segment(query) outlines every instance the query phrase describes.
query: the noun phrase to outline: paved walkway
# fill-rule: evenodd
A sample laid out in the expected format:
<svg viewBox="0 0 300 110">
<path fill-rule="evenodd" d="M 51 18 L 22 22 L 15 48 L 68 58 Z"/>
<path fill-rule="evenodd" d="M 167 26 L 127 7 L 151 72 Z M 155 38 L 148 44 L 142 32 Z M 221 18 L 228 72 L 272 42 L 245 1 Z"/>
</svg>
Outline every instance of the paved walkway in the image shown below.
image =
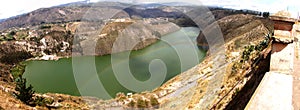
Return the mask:
<svg viewBox="0 0 300 110">
<path fill-rule="evenodd" d="M 277 72 L 269 72 L 267 73 L 266 73 L 252 97 L 245 109 L 246 110 L 291 110 L 293 109 L 292 105 L 293 83 L 293 78 L 291 75 L 279 73 Z"/>
<path fill-rule="evenodd" d="M 300 47 L 299 43 L 300 45 L 299 39 L 300 41 L 300 36 L 296 34 L 294 42 L 295 51 L 294 60 L 293 77 L 293 104 L 294 110 L 300 110 L 300 48 L 298 47 Z"/>
<path fill-rule="evenodd" d="M 293 81 L 293 102 L 294 110 L 300 110 L 300 62 L 299 58 L 297 61 L 295 58 L 294 66 Z"/>
</svg>

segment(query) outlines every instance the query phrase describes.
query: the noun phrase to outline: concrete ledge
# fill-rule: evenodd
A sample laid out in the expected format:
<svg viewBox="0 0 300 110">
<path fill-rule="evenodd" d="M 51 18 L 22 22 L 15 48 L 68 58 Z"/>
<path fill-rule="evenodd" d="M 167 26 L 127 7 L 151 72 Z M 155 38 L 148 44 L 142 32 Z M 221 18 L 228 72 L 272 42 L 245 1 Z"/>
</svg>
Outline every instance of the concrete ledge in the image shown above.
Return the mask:
<svg viewBox="0 0 300 110">
<path fill-rule="evenodd" d="M 271 57 L 270 67 L 270 71 L 280 73 L 291 74 L 293 71 L 294 49 L 294 45 L 293 43 L 289 44 L 275 43 L 273 45 Z"/>
<path fill-rule="evenodd" d="M 245 109 L 248 110 L 292 110 L 293 108 L 292 104 L 293 84 L 293 78 L 291 75 L 281 74 L 274 72 L 269 72 L 265 74 L 265 75 L 255 92 L 247 105 Z"/>
<path fill-rule="evenodd" d="M 275 42 L 288 43 L 292 43 L 294 41 L 294 37 L 292 35 L 291 31 L 278 30 L 274 30 L 274 34 L 273 38 L 275 39 Z"/>
</svg>

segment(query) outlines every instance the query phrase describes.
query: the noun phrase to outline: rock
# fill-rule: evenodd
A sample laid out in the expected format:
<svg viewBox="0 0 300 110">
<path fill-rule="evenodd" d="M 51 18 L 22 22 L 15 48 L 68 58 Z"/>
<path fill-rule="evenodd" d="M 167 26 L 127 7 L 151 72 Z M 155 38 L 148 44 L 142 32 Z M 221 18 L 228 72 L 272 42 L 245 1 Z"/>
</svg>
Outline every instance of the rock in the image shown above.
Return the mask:
<svg viewBox="0 0 300 110">
<path fill-rule="evenodd" d="M 2 42 L 0 45 L 0 62 L 2 63 L 11 64 L 26 60 L 27 59 L 32 57 L 32 54 L 26 50 L 26 47 L 22 47 L 25 45 L 20 45 L 13 41 L 11 42 Z"/>
<path fill-rule="evenodd" d="M 47 105 L 47 107 L 54 108 L 56 109 L 61 107 L 64 106 L 60 103 L 58 102 L 54 102 L 50 105 Z"/>
</svg>

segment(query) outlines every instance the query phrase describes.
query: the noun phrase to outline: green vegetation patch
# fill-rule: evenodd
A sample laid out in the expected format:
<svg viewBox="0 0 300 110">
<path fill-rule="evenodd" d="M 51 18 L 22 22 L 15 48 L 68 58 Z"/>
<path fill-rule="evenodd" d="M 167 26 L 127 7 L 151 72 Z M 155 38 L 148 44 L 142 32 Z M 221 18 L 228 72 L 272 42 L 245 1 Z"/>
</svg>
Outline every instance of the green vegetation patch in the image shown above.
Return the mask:
<svg viewBox="0 0 300 110">
<path fill-rule="evenodd" d="M 22 76 L 25 71 L 25 66 L 26 68 L 25 62 L 20 62 L 20 63 L 15 65 L 11 70 L 11 73 L 13 77 L 15 80 L 15 82 L 18 78 L 22 77 Z"/>
<path fill-rule="evenodd" d="M 255 60 L 256 57 L 251 58 L 251 55 L 258 55 L 259 51 L 260 52 L 268 46 L 268 43 L 270 38 L 270 34 L 268 34 L 265 38 L 265 39 L 261 41 L 258 45 L 251 45 L 245 46 L 240 59 L 238 62 L 234 62 L 232 66 L 230 77 L 231 77 L 235 74 L 238 73 L 239 70 L 244 68 L 244 63 Z"/>
<path fill-rule="evenodd" d="M 28 85 L 30 86 L 28 88 L 26 84 L 26 79 L 21 76 L 19 76 L 16 80 L 16 85 L 15 90 L 18 91 L 14 93 L 18 99 L 19 99 L 26 104 L 29 104 L 27 105 L 31 104 L 32 101 L 34 101 L 33 99 L 33 95 L 35 92 L 33 89 L 32 85 Z"/>
</svg>

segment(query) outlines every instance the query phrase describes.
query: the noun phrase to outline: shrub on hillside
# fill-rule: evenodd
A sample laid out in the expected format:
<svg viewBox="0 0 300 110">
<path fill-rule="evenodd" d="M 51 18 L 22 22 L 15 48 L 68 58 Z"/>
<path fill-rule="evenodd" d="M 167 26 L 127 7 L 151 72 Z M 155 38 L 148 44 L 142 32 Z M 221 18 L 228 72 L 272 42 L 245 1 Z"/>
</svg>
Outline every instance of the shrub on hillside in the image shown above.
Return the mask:
<svg viewBox="0 0 300 110">
<path fill-rule="evenodd" d="M 148 107 L 148 101 L 144 100 L 141 98 L 140 97 L 137 101 L 137 107 L 141 109 Z"/>
<path fill-rule="evenodd" d="M 22 76 L 25 71 L 25 67 L 26 65 L 22 62 L 18 64 L 13 67 L 10 71 L 10 72 L 15 80 L 16 80 Z"/>
<path fill-rule="evenodd" d="M 17 92 L 14 93 L 18 99 L 19 99 L 26 104 L 28 104 L 29 105 L 32 100 L 33 102 L 33 95 L 35 91 L 33 89 L 32 85 L 29 85 L 29 87 L 26 86 L 26 79 L 21 76 L 16 80 L 16 84 L 17 82 L 15 89 Z"/>
</svg>

